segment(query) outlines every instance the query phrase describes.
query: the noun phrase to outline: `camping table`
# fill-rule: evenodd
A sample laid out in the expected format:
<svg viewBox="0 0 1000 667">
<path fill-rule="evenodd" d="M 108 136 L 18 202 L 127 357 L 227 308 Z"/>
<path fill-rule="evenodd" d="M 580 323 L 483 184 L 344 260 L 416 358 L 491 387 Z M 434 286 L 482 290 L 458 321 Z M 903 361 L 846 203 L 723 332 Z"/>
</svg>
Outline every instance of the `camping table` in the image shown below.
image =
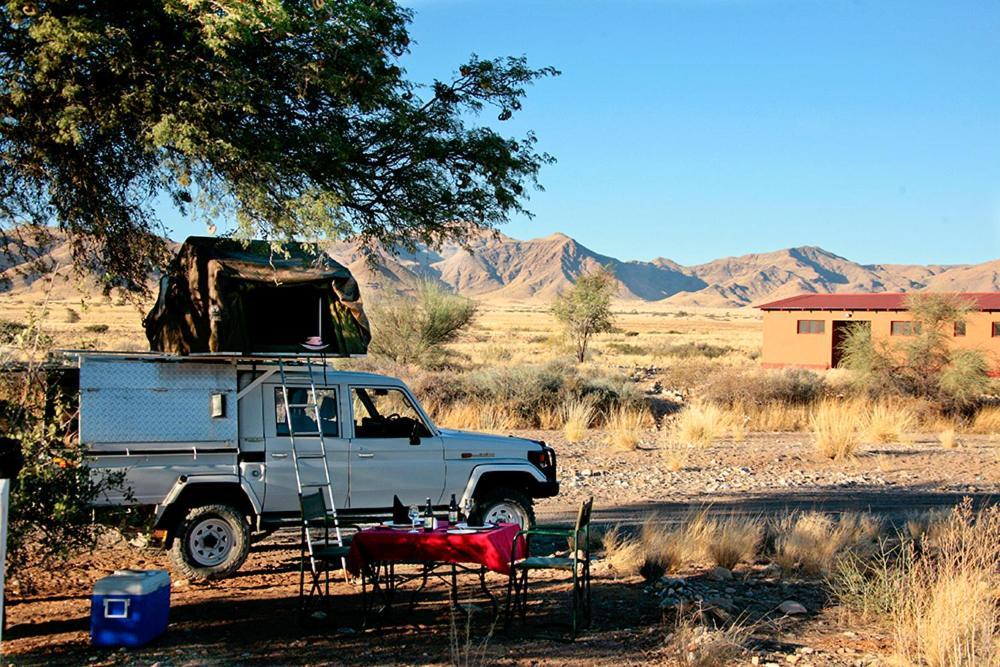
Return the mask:
<svg viewBox="0 0 1000 667">
<path fill-rule="evenodd" d="M 514 537 L 520 529 L 517 524 L 502 524 L 492 529 L 468 534 L 447 533 L 447 522 L 442 522 L 438 529 L 430 532 L 414 532 L 383 527 L 370 528 L 359 532 L 354 536 L 347 559 L 348 570 L 353 574 L 362 576 L 363 583 L 371 585 L 370 593 L 367 585 L 363 587 L 366 613 L 371 607 L 371 597 L 381 595 L 390 607 L 397 585 L 420 578 L 422 585 L 413 593 L 413 599 L 426 585 L 429 577 L 438 578 L 450 585 L 450 595 L 453 603 L 457 603 L 457 574 L 460 572 L 478 574 L 480 588 L 490 599 L 496 612 L 497 598 L 490 592 L 485 583 L 485 575 L 488 570 L 509 575 Z M 420 565 L 419 573 L 411 575 L 396 574 L 395 565 Z"/>
</svg>

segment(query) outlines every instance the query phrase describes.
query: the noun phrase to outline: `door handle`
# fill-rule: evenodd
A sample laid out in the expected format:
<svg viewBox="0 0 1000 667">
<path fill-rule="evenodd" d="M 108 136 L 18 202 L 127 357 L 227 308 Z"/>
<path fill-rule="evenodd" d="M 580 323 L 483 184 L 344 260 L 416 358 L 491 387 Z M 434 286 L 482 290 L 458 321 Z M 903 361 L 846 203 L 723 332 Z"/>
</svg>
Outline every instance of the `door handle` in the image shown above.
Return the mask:
<svg viewBox="0 0 1000 667">
<path fill-rule="evenodd" d="M 289 454 L 285 453 L 274 452 L 271 454 L 272 458 L 281 459 L 287 458 Z"/>
<path fill-rule="evenodd" d="M 370 452 L 362 451 L 358 453 L 358 457 L 361 458 L 369 459 L 374 457 L 374 452 Z"/>
</svg>

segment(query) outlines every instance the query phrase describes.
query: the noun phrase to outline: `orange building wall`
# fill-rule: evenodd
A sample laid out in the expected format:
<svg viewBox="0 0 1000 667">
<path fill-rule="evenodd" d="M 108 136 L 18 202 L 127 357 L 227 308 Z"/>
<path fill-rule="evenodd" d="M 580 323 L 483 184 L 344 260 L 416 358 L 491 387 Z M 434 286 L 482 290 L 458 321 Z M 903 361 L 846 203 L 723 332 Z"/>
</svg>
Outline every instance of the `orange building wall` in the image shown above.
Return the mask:
<svg viewBox="0 0 1000 667">
<path fill-rule="evenodd" d="M 904 311 L 775 311 L 763 311 L 764 338 L 762 365 L 767 368 L 777 368 L 789 366 L 819 369 L 830 368 L 832 364 L 833 342 L 833 323 L 837 321 L 871 321 L 873 339 L 906 340 L 900 336 L 890 336 L 891 321 L 912 321 L 910 314 Z M 1000 312 L 977 312 L 969 313 L 966 319 L 966 335 L 962 337 L 952 337 L 951 342 L 959 347 L 977 349 L 985 353 L 995 374 L 1000 374 L 1000 337 L 992 337 L 992 323 L 1000 321 Z M 826 328 L 822 334 L 797 334 L 797 324 L 798 320 L 823 320 Z"/>
</svg>

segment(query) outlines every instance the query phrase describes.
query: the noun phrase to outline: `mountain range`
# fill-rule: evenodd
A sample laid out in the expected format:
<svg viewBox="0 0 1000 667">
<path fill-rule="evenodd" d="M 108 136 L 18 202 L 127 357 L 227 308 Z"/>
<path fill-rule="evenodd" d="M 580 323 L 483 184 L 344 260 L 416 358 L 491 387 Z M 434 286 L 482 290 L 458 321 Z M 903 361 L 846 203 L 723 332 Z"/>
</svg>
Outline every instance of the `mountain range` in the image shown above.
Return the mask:
<svg viewBox="0 0 1000 667">
<path fill-rule="evenodd" d="M 1000 259 L 976 265 L 932 265 L 860 264 L 815 246 L 794 247 L 771 252 L 729 257 L 687 267 L 662 257 L 647 261 L 624 261 L 593 251 L 561 232 L 538 239 L 519 240 L 498 233 L 479 235 L 464 248 L 453 243 L 436 250 L 422 248 L 416 252 L 377 252 L 375 266 L 367 262 L 358 245 L 348 242 L 334 243 L 329 250 L 330 255 L 349 266 L 363 286 L 407 291 L 422 280 L 430 280 L 468 296 L 508 300 L 550 300 L 561 290 L 571 285 L 580 274 L 603 267 L 608 267 L 617 279 L 620 298 L 689 306 L 728 307 L 754 305 L 800 293 L 946 291 L 1000 291 Z"/>
<path fill-rule="evenodd" d="M 973 265 L 928 265 L 860 264 L 813 245 L 719 259 L 687 267 L 662 257 L 647 261 L 626 261 L 595 252 L 561 232 L 532 240 L 520 240 L 498 233 L 481 233 L 463 246 L 451 243 L 436 249 L 421 247 L 416 252 L 376 250 L 374 263 L 368 261 L 358 245 L 349 241 L 328 243 L 327 253 L 350 268 L 365 291 L 382 290 L 408 292 L 427 279 L 463 295 L 492 300 L 521 301 L 549 301 L 584 273 L 607 266 L 618 281 L 618 297 L 629 300 L 656 301 L 681 306 L 732 307 L 754 305 L 800 293 L 946 291 L 1000 291 L 1000 259 Z M 49 283 L 21 265 L 17 257 L 6 256 L 0 259 L 0 295 L 27 295 L 46 290 Z M 69 270 L 69 251 L 66 242 L 59 239 L 46 251 L 51 264 L 60 265 L 51 298 L 75 298 L 81 289 L 97 288 L 91 281 L 79 282 Z"/>
</svg>

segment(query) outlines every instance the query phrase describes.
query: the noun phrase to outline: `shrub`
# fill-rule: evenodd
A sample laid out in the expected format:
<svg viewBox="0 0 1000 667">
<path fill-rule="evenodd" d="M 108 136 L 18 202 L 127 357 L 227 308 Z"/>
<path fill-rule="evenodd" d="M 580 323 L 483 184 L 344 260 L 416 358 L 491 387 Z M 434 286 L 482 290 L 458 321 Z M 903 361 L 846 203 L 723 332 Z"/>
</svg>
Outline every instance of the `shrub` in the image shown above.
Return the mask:
<svg viewBox="0 0 1000 667">
<path fill-rule="evenodd" d="M 692 403 L 680 412 L 675 425 L 676 437 L 681 442 L 701 447 L 706 447 L 712 444 L 726 428 L 724 416 L 721 410 L 714 405 L 701 403 Z"/>
<path fill-rule="evenodd" d="M 572 443 L 581 441 L 585 436 L 592 423 L 594 415 L 594 407 L 591 401 L 578 399 L 574 399 L 564 406 L 564 434 L 567 440 Z"/>
<path fill-rule="evenodd" d="M 995 434 L 1000 433 L 1000 406 L 994 405 L 982 406 L 975 414 L 968 429 L 970 433 L 985 434 Z"/>
<path fill-rule="evenodd" d="M 752 563 L 755 559 L 764 535 L 764 524 L 758 519 L 735 517 L 728 517 L 720 519 L 709 519 L 703 530 L 706 554 L 715 564 L 731 570 L 741 563 Z"/>
<path fill-rule="evenodd" d="M 784 403 L 796 405 L 809 405 L 822 397 L 824 390 L 824 381 L 823 377 L 811 371 L 800 369 L 785 369 L 781 371 L 742 371 L 716 373 L 701 389 L 701 394 L 705 400 L 728 407 L 740 404 L 747 405 L 774 403 Z"/>
<path fill-rule="evenodd" d="M 866 423 L 865 429 L 867 436 L 872 442 L 883 443 L 901 442 L 907 434 L 913 430 L 918 422 L 916 416 L 910 408 L 898 402 L 890 401 L 879 401 L 873 403 L 865 415 Z"/>
<path fill-rule="evenodd" d="M 369 347 L 371 354 L 386 357 L 398 363 L 413 363 L 426 366 L 441 365 L 444 357 L 442 347 L 456 338 L 472 321 L 476 312 L 476 302 L 461 296 L 446 292 L 434 283 L 427 282 L 420 284 L 415 298 L 384 296 L 368 309 L 373 331 L 372 341 Z"/>
<path fill-rule="evenodd" d="M 28 328 L 27 325 L 17 322 L 0 319 L 0 344 L 14 344 L 20 335 Z"/>
<path fill-rule="evenodd" d="M 74 323 L 79 322 L 80 318 L 79 314 L 75 309 L 67 307 L 65 314 L 65 322 L 70 323 Z"/>
<path fill-rule="evenodd" d="M 647 411 L 626 406 L 619 406 L 611 412 L 606 422 L 606 428 L 608 432 L 608 443 L 615 452 L 633 451 L 637 449 L 641 439 L 643 429 L 647 426 L 650 419 Z"/>
<path fill-rule="evenodd" d="M 916 542 L 906 540 L 900 545 L 882 542 L 872 558 L 856 555 L 842 560 L 831 580 L 832 590 L 847 609 L 867 620 L 892 625 L 896 654 L 905 664 L 921 664 L 933 667 L 961 667 L 992 664 L 1000 649 L 1000 608 L 997 604 L 997 592 L 1000 588 L 1000 507 L 992 506 L 975 515 L 967 497 L 944 522 L 936 521 L 937 528 L 933 534 L 923 533 Z"/>
<path fill-rule="evenodd" d="M 109 325 L 105 324 L 90 324 L 84 326 L 84 330 L 88 332 L 95 333 L 106 333 L 109 329 Z"/>
<path fill-rule="evenodd" d="M 602 535 L 602 545 L 605 563 L 614 571 L 625 576 L 637 575 L 645 560 L 646 554 L 641 540 L 626 534 L 621 525 L 616 525 Z"/>
<path fill-rule="evenodd" d="M 818 451 L 825 457 L 835 460 L 841 460 L 852 456 L 861 441 L 860 434 L 862 418 L 857 411 L 839 402 L 827 401 L 819 405 L 812 416 L 812 429 Z"/>
<path fill-rule="evenodd" d="M 808 512 L 784 517 L 773 524 L 775 560 L 785 571 L 797 571 L 812 575 L 831 572 L 839 560 L 847 553 L 867 554 L 872 551 L 879 537 L 880 527 L 877 521 L 869 515 L 843 514 L 837 519 L 815 512 Z"/>
<path fill-rule="evenodd" d="M 954 449 L 958 446 L 958 442 L 956 436 L 955 428 L 947 428 L 938 433 L 938 439 L 944 449 Z"/>
<path fill-rule="evenodd" d="M 727 346 L 719 346 L 701 342 L 686 342 L 684 343 L 666 345 L 656 351 L 656 354 L 670 357 L 685 358 L 700 357 L 708 359 L 714 359 L 725 355 L 733 351 L 734 348 Z"/>
<path fill-rule="evenodd" d="M 858 324 L 850 328 L 842 344 L 842 366 L 856 371 L 860 388 L 873 395 L 899 394 L 930 399 L 950 410 L 965 408 L 979 400 L 990 387 L 987 361 L 981 351 L 954 347 L 949 343 L 954 324 L 963 322 L 972 305 L 959 295 L 934 293 L 914 293 L 907 298 L 907 306 L 912 315 L 916 330 L 914 335 L 894 344 L 884 340 L 873 340 L 869 326 Z"/>
</svg>

